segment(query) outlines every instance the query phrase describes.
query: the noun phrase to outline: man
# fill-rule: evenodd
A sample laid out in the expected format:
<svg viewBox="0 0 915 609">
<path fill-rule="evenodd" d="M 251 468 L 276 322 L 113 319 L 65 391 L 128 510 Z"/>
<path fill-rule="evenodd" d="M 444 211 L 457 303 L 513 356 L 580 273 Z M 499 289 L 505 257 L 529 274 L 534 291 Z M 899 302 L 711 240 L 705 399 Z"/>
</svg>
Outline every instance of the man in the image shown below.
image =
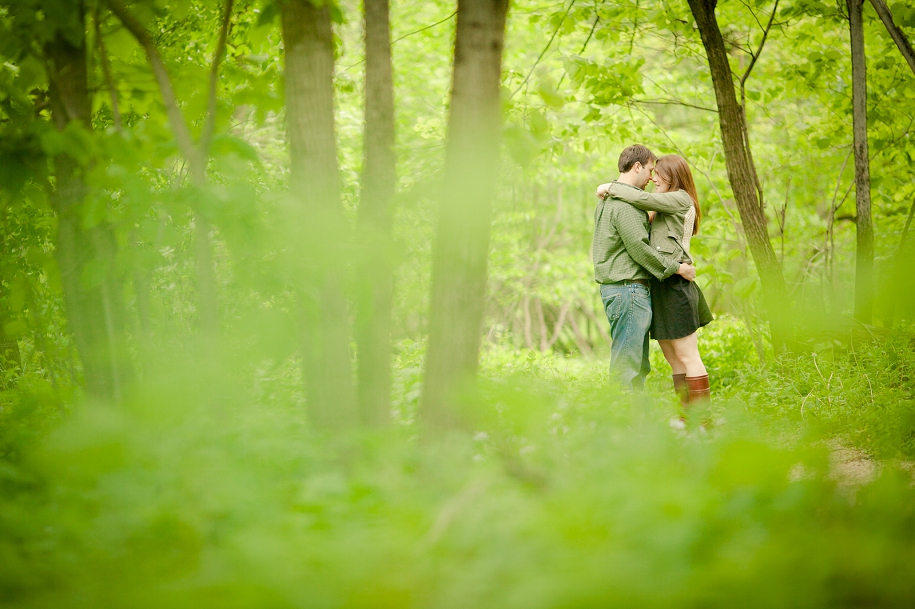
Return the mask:
<svg viewBox="0 0 915 609">
<path fill-rule="evenodd" d="M 695 280 L 695 267 L 662 255 L 649 245 L 649 225 L 648 214 L 621 200 L 610 200 L 600 197 L 594 215 L 595 225 L 592 252 L 595 280 L 599 285 L 605 312 L 610 323 L 612 340 L 610 370 L 625 388 L 641 389 L 650 370 L 648 332 L 652 317 L 652 310 L 649 278 L 652 275 L 661 281 L 674 274 L 679 274 L 689 281 Z M 651 177 L 657 157 L 645 146 L 634 145 L 623 150 L 618 161 L 619 177 L 616 182 L 637 189 L 644 189 Z"/>
</svg>

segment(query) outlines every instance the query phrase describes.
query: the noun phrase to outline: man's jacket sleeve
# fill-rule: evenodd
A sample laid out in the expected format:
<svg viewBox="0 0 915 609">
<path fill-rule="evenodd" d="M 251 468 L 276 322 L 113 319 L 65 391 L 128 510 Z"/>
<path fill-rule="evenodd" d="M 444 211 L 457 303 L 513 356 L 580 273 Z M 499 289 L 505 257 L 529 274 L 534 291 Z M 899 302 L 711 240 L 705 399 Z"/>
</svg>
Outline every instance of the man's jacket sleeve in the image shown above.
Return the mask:
<svg viewBox="0 0 915 609">
<path fill-rule="evenodd" d="M 649 236 L 639 211 L 624 202 L 619 202 L 620 207 L 615 215 L 615 223 L 617 231 L 620 236 L 627 251 L 634 261 L 648 271 L 660 281 L 678 272 L 680 263 L 655 251 L 649 244 Z"/>
</svg>

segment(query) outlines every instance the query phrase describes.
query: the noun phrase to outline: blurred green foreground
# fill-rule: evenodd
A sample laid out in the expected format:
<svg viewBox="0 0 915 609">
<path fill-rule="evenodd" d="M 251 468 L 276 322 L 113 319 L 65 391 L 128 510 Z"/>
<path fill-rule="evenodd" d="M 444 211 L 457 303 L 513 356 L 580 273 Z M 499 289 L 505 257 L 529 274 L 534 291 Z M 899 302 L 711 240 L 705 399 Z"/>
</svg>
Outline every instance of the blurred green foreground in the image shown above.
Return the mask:
<svg viewBox="0 0 915 609">
<path fill-rule="evenodd" d="M 768 379 L 747 363 L 754 348 L 738 323 L 725 317 L 702 334 L 709 366 L 718 371 L 717 397 L 742 395 L 712 412 L 691 414 L 688 430 L 673 430 L 666 381 L 656 371 L 651 392 L 642 399 L 617 395 L 606 388 L 604 362 L 504 350 L 487 351 L 478 392 L 465 398 L 471 430 L 424 443 L 412 421 L 422 345 L 401 343 L 395 383 L 400 420 L 391 431 L 328 440 L 316 435 L 305 419 L 297 386 L 284 368 L 252 368 L 229 361 L 204 366 L 192 355 L 163 368 L 122 407 L 86 404 L 60 424 L 44 381 L 24 378 L 1 410 L 0 588 L 3 606 L 28 607 L 683 607 L 763 607 L 910 606 L 915 596 L 915 489 L 912 485 L 912 403 L 913 343 L 910 338 L 852 352 L 802 356 Z M 842 436 L 886 459 L 842 463 L 833 438 Z M 60 426 L 35 443 L 43 428 Z M 797 393 L 807 396 L 799 413 Z"/>
</svg>

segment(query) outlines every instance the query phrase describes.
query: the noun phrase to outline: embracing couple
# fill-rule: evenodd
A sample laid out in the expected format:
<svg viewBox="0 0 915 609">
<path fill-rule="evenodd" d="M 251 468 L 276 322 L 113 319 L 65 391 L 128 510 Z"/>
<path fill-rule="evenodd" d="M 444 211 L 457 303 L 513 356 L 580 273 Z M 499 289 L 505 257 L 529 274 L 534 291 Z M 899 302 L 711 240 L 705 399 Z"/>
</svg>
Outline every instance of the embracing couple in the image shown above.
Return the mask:
<svg viewBox="0 0 915 609">
<path fill-rule="evenodd" d="M 701 216 L 695 185 L 689 166 L 681 156 L 670 155 L 657 158 L 646 146 L 634 145 L 623 150 L 618 163 L 620 175 L 616 181 L 598 186 L 592 253 L 595 281 L 599 283 L 602 301 L 611 329 L 611 373 L 625 387 L 641 389 L 649 371 L 649 335 L 657 341 L 672 369 L 674 389 L 684 405 L 708 399 L 710 394 L 708 376 L 699 353 L 696 330 L 712 321 L 710 309 L 694 280 L 696 273 L 690 253 L 690 238 L 698 232 Z M 643 190 L 650 180 L 655 182 L 655 192 L 649 193 Z"/>
</svg>

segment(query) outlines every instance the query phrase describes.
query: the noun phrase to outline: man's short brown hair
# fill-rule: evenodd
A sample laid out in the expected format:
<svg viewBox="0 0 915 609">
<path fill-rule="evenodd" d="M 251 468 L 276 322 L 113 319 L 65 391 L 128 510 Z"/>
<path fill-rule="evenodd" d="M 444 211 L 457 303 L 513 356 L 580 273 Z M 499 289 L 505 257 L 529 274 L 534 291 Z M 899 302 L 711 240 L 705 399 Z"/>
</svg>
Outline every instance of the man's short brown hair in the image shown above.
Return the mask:
<svg viewBox="0 0 915 609">
<path fill-rule="evenodd" d="M 624 149 L 619 157 L 618 166 L 620 173 L 626 173 L 631 170 L 635 163 L 639 163 L 645 166 L 650 161 L 657 161 L 656 155 L 649 149 L 645 146 L 640 144 L 635 144 Z"/>
</svg>

